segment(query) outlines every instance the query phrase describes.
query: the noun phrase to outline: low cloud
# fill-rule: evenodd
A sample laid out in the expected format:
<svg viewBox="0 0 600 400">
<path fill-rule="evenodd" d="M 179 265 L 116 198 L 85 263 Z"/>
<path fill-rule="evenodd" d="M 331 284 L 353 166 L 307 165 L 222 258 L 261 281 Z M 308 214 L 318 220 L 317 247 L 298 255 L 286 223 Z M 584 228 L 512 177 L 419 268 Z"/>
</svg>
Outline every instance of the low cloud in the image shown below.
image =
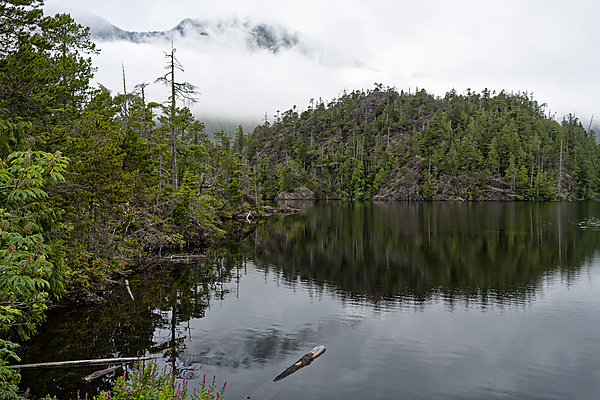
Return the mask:
<svg viewBox="0 0 600 400">
<path fill-rule="evenodd" d="M 354 88 L 371 87 L 373 83 L 370 77 L 374 70 L 350 55 L 330 48 L 325 44 L 302 35 L 297 46 L 272 51 L 267 48 L 257 48 L 248 42 L 246 33 L 234 27 L 226 27 L 220 32 L 214 32 L 214 26 L 209 25 L 207 37 L 194 34 L 186 36 L 175 36 L 173 44 L 176 49 L 176 56 L 184 67 L 185 72 L 177 72 L 176 80 L 189 82 L 197 86 L 200 92 L 199 102 L 191 107 L 199 119 L 247 122 L 260 122 L 266 112 L 271 119 L 277 110 L 284 111 L 295 106 L 303 109 L 311 98 L 321 97 L 325 100 L 330 100 L 338 95 L 346 87 Z M 94 59 L 98 69 L 96 80 L 101 84 L 115 91 L 122 91 L 121 63 L 124 67 L 129 87 L 142 82 L 150 83 L 165 73 L 165 52 L 170 52 L 171 42 L 156 39 L 145 43 L 133 43 L 121 40 L 100 42 L 101 54 Z M 157 84 L 148 87 L 147 91 L 150 98 L 155 101 L 165 100 L 168 92 Z"/>
<path fill-rule="evenodd" d="M 338 96 L 342 90 L 370 89 L 375 82 L 405 90 L 418 87 L 439 96 L 455 88 L 460 94 L 468 89 L 533 93 L 538 102 L 547 104 L 559 120 L 568 113 L 575 113 L 586 124 L 597 110 L 596 99 L 600 84 L 595 75 L 600 37 L 595 19 L 600 13 L 600 3 L 583 0 L 574 0 L 566 7 L 564 2 L 551 0 L 505 1 L 460 0 L 456 1 L 433 0 L 392 2 L 381 0 L 366 2 L 360 0 L 287 2 L 227 0 L 217 2 L 182 0 L 172 0 L 166 8 L 163 1 L 145 0 L 92 2 L 68 0 L 47 0 L 49 9 L 75 13 L 76 7 L 103 17 L 123 29 L 133 31 L 164 31 L 174 27 L 185 18 L 197 18 L 203 21 L 252 21 L 298 33 L 307 45 L 274 52 L 249 48 L 247 43 L 235 29 L 208 42 L 190 36 L 176 40 L 177 56 L 187 70 L 178 79 L 196 84 L 202 93 L 200 102 L 192 108 L 199 118 L 260 121 L 266 112 L 271 119 L 277 110 L 285 111 L 295 105 L 303 110 L 312 98 L 328 101 Z M 99 42 L 102 53 L 94 60 L 98 67 L 97 80 L 114 91 L 121 91 L 121 62 L 125 66 L 130 87 L 139 82 L 151 82 L 164 73 L 164 52 L 170 50 L 170 43 L 158 42 L 137 45 L 125 42 Z M 148 89 L 154 101 L 167 97 L 160 87 L 153 85 Z"/>
</svg>

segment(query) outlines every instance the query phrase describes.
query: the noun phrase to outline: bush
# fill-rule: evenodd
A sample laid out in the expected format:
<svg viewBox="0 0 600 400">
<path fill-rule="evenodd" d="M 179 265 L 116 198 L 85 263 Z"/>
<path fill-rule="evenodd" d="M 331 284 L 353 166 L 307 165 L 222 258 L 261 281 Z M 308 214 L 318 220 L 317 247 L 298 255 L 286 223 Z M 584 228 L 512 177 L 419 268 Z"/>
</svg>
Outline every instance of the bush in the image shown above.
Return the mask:
<svg viewBox="0 0 600 400">
<path fill-rule="evenodd" d="M 7 341 L 0 338 L 0 400 L 13 400 L 20 399 L 17 393 L 18 388 L 17 385 L 20 380 L 20 376 L 15 369 L 8 368 L 8 359 L 12 358 L 17 361 L 21 359 L 16 355 L 15 351 L 18 346 L 18 344 Z"/>
<path fill-rule="evenodd" d="M 144 365 L 142 362 L 135 364 L 133 370 L 129 375 L 130 381 L 127 380 L 126 373 L 118 379 L 113 389 L 94 397 L 94 400 L 152 400 L 156 399 L 191 400 L 219 400 L 223 399 L 226 382 L 220 390 L 216 390 L 216 385 L 215 378 L 209 383 L 206 382 L 206 374 L 200 388 L 195 388 L 191 393 L 188 388 L 188 383 L 184 378 L 182 382 L 176 382 L 173 371 L 167 371 L 167 367 L 160 373 L 157 362 L 153 360 Z"/>
</svg>

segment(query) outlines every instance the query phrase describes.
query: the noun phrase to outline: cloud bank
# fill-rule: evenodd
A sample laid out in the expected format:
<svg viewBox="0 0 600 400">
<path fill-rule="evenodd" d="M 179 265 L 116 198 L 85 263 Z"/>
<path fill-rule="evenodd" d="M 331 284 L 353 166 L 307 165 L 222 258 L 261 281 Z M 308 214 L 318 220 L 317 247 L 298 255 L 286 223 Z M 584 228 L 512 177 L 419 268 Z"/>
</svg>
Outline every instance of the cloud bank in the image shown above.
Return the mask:
<svg viewBox="0 0 600 400">
<path fill-rule="evenodd" d="M 190 82 L 198 87 L 201 93 L 198 103 L 190 107 L 200 119 L 223 120 L 260 121 L 266 113 L 270 117 L 278 110 L 284 111 L 295 105 L 302 108 L 313 98 L 320 96 L 331 99 L 352 80 L 353 87 L 372 86 L 373 82 L 367 77 L 373 70 L 350 56 L 321 45 L 316 41 L 303 40 L 300 44 L 292 48 L 273 51 L 249 43 L 243 31 L 229 28 L 217 34 L 209 29 L 209 37 L 193 34 L 175 37 L 173 43 L 176 49 L 176 56 L 184 67 L 185 72 L 177 72 L 177 80 Z M 157 39 L 142 43 L 134 43 L 121 40 L 98 42 L 102 53 L 94 60 L 98 68 L 96 80 L 103 85 L 114 90 L 122 91 L 121 64 L 125 67 L 128 86 L 143 82 L 152 83 L 158 77 L 164 74 L 166 65 L 165 52 L 170 51 L 171 45 L 169 41 Z M 167 91 L 156 84 L 148 87 L 148 95 L 155 100 L 166 99 Z"/>
<path fill-rule="evenodd" d="M 295 105 L 304 109 L 312 98 L 328 101 L 338 96 L 341 91 L 372 88 L 375 82 L 405 90 L 418 87 L 440 96 L 454 88 L 460 93 L 469 88 L 476 91 L 485 89 L 530 92 L 541 103 L 546 103 L 559 120 L 568 113 L 575 113 L 585 123 L 598 110 L 596 94 L 600 92 L 600 80 L 596 79 L 595 67 L 598 62 L 596 16 L 600 15 L 600 2 L 573 0 L 567 4 L 561 1 L 475 0 L 451 1 L 435 0 L 390 2 L 381 0 L 366 2 L 357 0 L 288 2 L 225 0 L 217 2 L 182 0 L 171 0 L 168 6 L 160 0 L 107 1 L 102 2 L 63 0 L 47 1 L 47 11 L 71 12 L 75 17 L 83 11 L 100 16 L 122 29 L 130 31 L 165 31 L 177 26 L 184 18 L 194 18 L 211 23 L 238 21 L 261 23 L 298 33 L 304 40 L 305 46 L 272 53 L 264 49 L 251 49 L 235 28 L 207 42 L 191 34 L 174 41 L 177 56 L 186 69 L 179 79 L 197 85 L 202 95 L 193 110 L 200 119 L 216 119 L 260 121 L 266 112 L 271 119 L 277 110 L 285 111 Z M 125 66 L 129 88 L 140 82 L 151 82 L 164 73 L 164 52 L 170 50 L 170 43 L 156 42 L 137 44 L 121 41 L 98 43 L 102 53 L 94 59 L 98 69 L 96 80 L 114 91 L 122 91 L 121 63 Z M 151 85 L 148 91 L 153 100 L 159 101 L 166 96 L 159 86 Z"/>
</svg>

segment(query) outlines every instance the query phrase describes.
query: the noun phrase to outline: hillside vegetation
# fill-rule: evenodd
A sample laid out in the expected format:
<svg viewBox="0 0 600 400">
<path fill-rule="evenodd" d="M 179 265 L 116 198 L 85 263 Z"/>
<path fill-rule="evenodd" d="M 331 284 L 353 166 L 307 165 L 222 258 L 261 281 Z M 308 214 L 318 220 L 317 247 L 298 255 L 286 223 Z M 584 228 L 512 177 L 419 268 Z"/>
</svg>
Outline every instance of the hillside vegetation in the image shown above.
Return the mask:
<svg viewBox="0 0 600 400">
<path fill-rule="evenodd" d="M 265 212 L 262 201 L 299 187 L 309 187 L 319 199 L 440 200 L 572 200 L 598 197 L 599 156 L 594 134 L 571 115 L 558 122 L 527 93 L 448 93 L 441 99 L 421 90 L 405 92 L 377 85 L 371 90 L 346 93 L 331 102 L 313 101 L 302 113 L 295 108 L 276 115 L 275 120 L 258 126 L 247 136 L 240 125 L 235 133 L 218 132 L 208 133 L 186 105 L 196 100 L 196 86 L 179 80 L 183 68 L 175 56 L 175 47 L 165 53 L 165 74 L 156 80 L 170 90 L 166 99 L 147 99 L 145 81 L 129 87 L 123 70 L 123 93 L 114 94 L 105 88 L 91 85 L 95 71 L 90 56 L 98 52 L 87 27 L 80 25 L 67 14 L 44 16 L 42 0 L 0 0 L 0 354 L 0 392 L 16 394 L 17 373 L 4 367 L 8 359 L 17 359 L 15 342 L 33 336 L 49 304 L 65 297 L 81 303 L 100 304 L 99 295 L 132 265 L 148 265 L 148 254 L 206 244 L 216 237 L 250 229 Z"/>
<path fill-rule="evenodd" d="M 407 92 L 376 85 L 373 90 L 348 92 L 328 103 L 312 101 L 307 110 L 300 113 L 295 108 L 275 116 L 274 122 L 258 126 L 250 136 L 244 153 L 251 164 L 257 169 L 263 197 L 272 198 L 280 191 L 306 185 L 321 199 L 432 200 L 575 200 L 597 197 L 599 180 L 598 149 L 593 131 L 585 129 L 575 116 L 569 115 L 559 122 L 546 113 L 547 104 L 540 104 L 527 93 L 489 92 L 476 93 L 469 90 L 462 94 L 452 91 L 439 98 L 422 90 Z"/>
</svg>

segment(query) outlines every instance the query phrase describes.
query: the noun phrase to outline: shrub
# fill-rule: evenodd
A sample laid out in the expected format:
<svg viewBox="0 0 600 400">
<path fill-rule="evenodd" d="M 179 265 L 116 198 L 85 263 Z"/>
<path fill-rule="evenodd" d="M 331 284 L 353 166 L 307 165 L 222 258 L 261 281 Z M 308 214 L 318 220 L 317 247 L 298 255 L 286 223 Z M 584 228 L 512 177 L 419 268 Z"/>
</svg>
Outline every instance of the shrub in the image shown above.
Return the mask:
<svg viewBox="0 0 600 400">
<path fill-rule="evenodd" d="M 161 372 L 160 372 L 156 361 L 152 360 L 146 364 L 140 362 L 135 365 L 127 381 L 127 373 L 118 379 L 113 389 L 102 393 L 94 398 L 94 400 L 153 400 L 157 399 L 190 400 L 222 400 L 223 398 L 226 382 L 220 390 L 216 389 L 215 377 L 210 383 L 206 382 L 206 374 L 200 388 L 194 388 L 191 392 L 188 388 L 188 383 L 184 378 L 181 382 L 175 381 L 174 371 L 167 371 L 167 367 Z"/>
</svg>

